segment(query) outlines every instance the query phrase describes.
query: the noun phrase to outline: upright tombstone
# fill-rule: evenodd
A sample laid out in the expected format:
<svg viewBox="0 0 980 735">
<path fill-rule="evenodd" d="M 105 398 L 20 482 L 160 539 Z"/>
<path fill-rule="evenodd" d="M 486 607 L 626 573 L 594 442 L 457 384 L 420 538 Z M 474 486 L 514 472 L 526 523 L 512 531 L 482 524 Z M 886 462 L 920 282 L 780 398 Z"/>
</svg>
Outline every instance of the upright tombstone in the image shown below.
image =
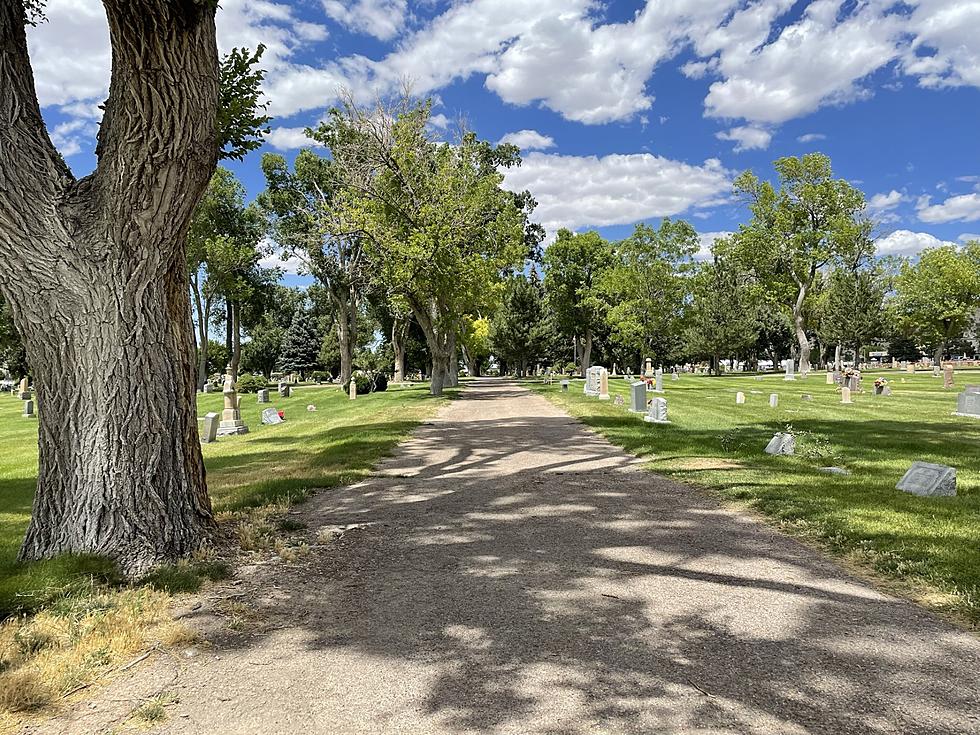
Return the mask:
<svg viewBox="0 0 980 735">
<path fill-rule="evenodd" d="M 561 381 L 561 390 L 563 393 L 567 393 L 569 388 L 570 382 L 570 381 L 566 379 Z"/>
<path fill-rule="evenodd" d="M 610 400 L 608 381 L 609 377 L 607 372 L 604 368 L 599 374 L 599 394 L 598 396 L 599 400 Z"/>
<path fill-rule="evenodd" d="M 618 367 L 616 362 L 613 363 L 612 376 L 614 377 L 618 377 Z"/>
<path fill-rule="evenodd" d="M 204 384 L 203 389 L 203 393 L 208 394 L 212 393 L 215 387 L 211 384 L 210 380 Z"/>
<path fill-rule="evenodd" d="M 910 361 L 907 365 L 906 369 L 907 373 L 912 374 L 916 373 L 916 362 L 912 361 Z"/>
<path fill-rule="evenodd" d="M 656 393 L 664 393 L 663 384 L 663 372 L 662 368 L 657 368 L 655 372 L 655 386 L 653 390 Z"/>
<path fill-rule="evenodd" d="M 793 434 L 780 432 L 775 434 L 766 447 L 765 452 L 772 455 L 791 455 L 795 454 L 795 438 Z"/>
<path fill-rule="evenodd" d="M 845 386 L 841 388 L 841 404 L 850 404 L 854 402 L 851 399 L 851 391 L 849 387 Z"/>
<path fill-rule="evenodd" d="M 779 398 L 778 394 L 772 393 L 774 394 L 770 394 L 769 404 L 771 408 L 777 408 L 778 406 Z"/>
<path fill-rule="evenodd" d="M 859 392 L 860 388 L 861 378 L 860 373 L 853 373 L 847 377 L 846 382 L 846 387 L 852 392 Z"/>
<path fill-rule="evenodd" d="M 952 388 L 954 385 L 954 368 L 952 364 L 947 364 L 944 369 L 944 388 Z"/>
<path fill-rule="evenodd" d="M 289 384 L 285 381 L 281 381 L 278 385 L 278 393 L 280 397 L 286 398 L 290 397 L 291 393 L 291 389 Z"/>
<path fill-rule="evenodd" d="M 671 375 L 671 381 L 675 381 L 679 380 L 679 373 L 676 367 L 675 366 L 672 370 Z"/>
<path fill-rule="evenodd" d="M 828 371 L 826 374 L 826 385 L 834 385 L 836 381 L 835 380 L 835 376 L 833 372 Z"/>
<path fill-rule="evenodd" d="M 270 395 L 268 389 L 262 389 L 258 391 L 257 398 L 257 403 L 259 404 L 270 403 Z"/>
<path fill-rule="evenodd" d="M 957 398 L 957 409 L 953 415 L 980 419 L 980 385 L 966 385 L 964 390 Z"/>
<path fill-rule="evenodd" d="M 219 425 L 219 415 L 213 411 L 205 415 L 201 439 L 202 443 L 212 443 L 217 440 Z"/>
<path fill-rule="evenodd" d="M 745 392 L 736 392 L 736 404 L 741 405 L 745 404 L 746 400 Z"/>
<path fill-rule="evenodd" d="M 240 404 L 235 387 L 230 365 L 226 375 L 223 389 L 224 401 L 224 408 L 222 412 L 222 418 L 218 430 L 218 436 L 247 434 L 249 430 L 246 424 L 241 418 Z"/>
<path fill-rule="evenodd" d="M 891 368 L 894 370 L 898 370 L 898 362 L 896 358 L 892 358 Z"/>
<path fill-rule="evenodd" d="M 941 370 L 939 364 L 935 364 L 934 366 L 933 364 L 933 378 L 937 378 L 941 377 Z"/>
<path fill-rule="evenodd" d="M 28 379 L 25 375 L 22 379 L 20 383 L 18 395 L 20 400 L 26 401 L 31 399 L 31 394 Z"/>
<path fill-rule="evenodd" d="M 646 358 L 645 362 L 644 375 L 646 377 L 654 377 L 653 362 L 651 358 Z"/>
<path fill-rule="evenodd" d="M 34 411 L 34 403 L 32 399 L 28 399 L 24 401 L 24 409 L 22 417 L 29 418 L 36 418 Z"/>
<path fill-rule="evenodd" d="M 785 372 L 784 381 L 793 381 L 797 379 L 794 372 L 794 362 L 791 358 L 786 360 L 785 361 Z"/>
<path fill-rule="evenodd" d="M 349 384 L 349 399 L 354 400 L 358 397 L 356 380 L 352 377 Z"/>
<path fill-rule="evenodd" d="M 600 395 L 600 388 L 601 376 L 607 372 L 605 368 L 600 366 L 593 366 L 586 371 L 586 382 L 584 388 L 584 394 L 595 398 Z"/>
<path fill-rule="evenodd" d="M 645 380 L 631 383 L 630 390 L 631 401 L 629 410 L 634 413 L 646 413 L 647 407 L 646 393 L 647 393 Z"/>
<path fill-rule="evenodd" d="M 916 461 L 910 468 L 895 487 L 904 492 L 925 497 L 947 497 L 956 495 L 956 469 L 945 465 Z"/>
<path fill-rule="evenodd" d="M 669 423 L 667 411 L 667 398 L 658 397 L 652 400 L 647 415 L 644 416 L 644 421 L 651 423 L 665 424 Z"/>
</svg>

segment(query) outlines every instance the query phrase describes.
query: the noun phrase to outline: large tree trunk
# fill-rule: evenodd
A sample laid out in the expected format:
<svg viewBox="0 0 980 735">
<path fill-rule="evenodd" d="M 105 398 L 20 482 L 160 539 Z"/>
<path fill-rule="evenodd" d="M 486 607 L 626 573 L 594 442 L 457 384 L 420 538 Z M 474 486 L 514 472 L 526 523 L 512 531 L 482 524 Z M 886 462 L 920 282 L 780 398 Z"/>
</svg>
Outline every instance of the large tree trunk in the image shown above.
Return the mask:
<svg viewBox="0 0 980 735">
<path fill-rule="evenodd" d="M 793 317 L 795 333 L 799 348 L 799 372 L 803 377 L 807 376 L 810 371 L 810 357 L 811 349 L 808 337 L 806 333 L 803 312 L 803 307 L 807 292 L 806 285 L 800 285 L 797 298 L 793 308 Z"/>
<path fill-rule="evenodd" d="M 25 340 L 39 396 L 39 474 L 31 522 L 21 552 L 21 559 L 49 558 L 62 553 L 95 553 L 115 559 L 128 574 L 140 574 L 159 562 L 173 561 L 203 546 L 213 525 L 195 416 L 195 371 L 184 245 L 189 219 L 216 165 L 215 119 L 218 73 L 213 10 L 208 4 L 157 0 L 104 0 L 113 48 L 113 74 L 97 149 L 96 173 L 77 182 L 49 140 L 38 107 L 27 51 L 22 2 L 0 2 L 0 261 L 0 289 Z"/>
<path fill-rule="evenodd" d="M 353 369 L 354 344 L 356 339 L 357 319 L 357 304 L 355 295 L 344 293 L 335 296 L 334 301 L 337 308 L 337 314 L 336 323 L 341 363 L 340 374 L 340 383 L 345 384 L 351 379 Z"/>
<path fill-rule="evenodd" d="M 586 329 L 582 344 L 581 361 L 580 368 L 582 377 L 585 377 L 587 369 L 590 367 L 591 355 L 593 340 L 593 335 L 591 329 Z"/>
<path fill-rule="evenodd" d="M 241 307 L 240 302 L 234 301 L 229 305 L 231 332 L 231 344 L 229 370 L 233 383 L 237 382 L 241 357 Z"/>
<path fill-rule="evenodd" d="M 448 336 L 449 354 L 447 368 L 446 381 L 445 385 L 449 387 L 458 387 L 459 383 L 459 364 L 456 335 L 452 330 Z"/>
<path fill-rule="evenodd" d="M 394 354 L 394 375 L 393 382 L 400 383 L 405 381 L 406 369 L 406 340 L 410 324 L 409 319 L 404 319 L 396 318 L 393 323 L 392 332 L 392 343 Z"/>
<path fill-rule="evenodd" d="M 414 302 L 410 303 L 413 313 L 425 336 L 429 349 L 431 360 L 430 393 L 435 396 L 442 395 L 444 387 L 448 386 L 448 377 L 451 352 L 450 338 L 453 329 L 447 327 L 439 306 L 435 299 L 431 299 L 424 305 Z"/>
</svg>

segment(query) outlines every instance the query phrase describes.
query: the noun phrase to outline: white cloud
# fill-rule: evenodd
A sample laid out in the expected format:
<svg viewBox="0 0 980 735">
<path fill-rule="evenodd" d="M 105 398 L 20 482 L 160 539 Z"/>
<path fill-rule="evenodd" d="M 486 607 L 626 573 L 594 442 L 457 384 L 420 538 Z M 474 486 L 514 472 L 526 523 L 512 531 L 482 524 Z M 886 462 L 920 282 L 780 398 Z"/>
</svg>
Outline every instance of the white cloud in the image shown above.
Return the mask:
<svg viewBox="0 0 980 735">
<path fill-rule="evenodd" d="M 771 141 L 772 135 L 767 129 L 754 126 L 738 126 L 727 131 L 716 133 L 716 138 L 723 140 L 735 142 L 734 152 L 739 152 L 756 149 L 767 149 Z"/>
<path fill-rule="evenodd" d="M 499 144 L 509 143 L 518 146 L 522 151 L 543 150 L 555 147 L 555 142 L 552 137 L 542 134 L 534 130 L 525 129 L 520 131 L 509 133 L 505 135 L 500 139 Z"/>
<path fill-rule="evenodd" d="M 825 140 L 827 136 L 821 133 L 808 133 L 802 135 L 797 138 L 797 141 L 801 143 L 809 143 L 818 141 Z"/>
<path fill-rule="evenodd" d="M 407 18 L 407 0 L 343 0 L 322 0 L 322 6 L 328 16 L 352 30 L 370 35 L 381 40 L 389 40 L 396 37 L 404 28 Z"/>
<path fill-rule="evenodd" d="M 50 132 L 50 137 L 52 142 L 65 158 L 69 158 L 90 147 L 99 127 L 88 119 L 75 119 L 57 125 Z"/>
<path fill-rule="evenodd" d="M 266 137 L 266 141 L 274 148 L 284 151 L 293 150 L 301 148 L 320 147 L 320 144 L 307 137 L 304 127 L 278 127 L 272 129 Z"/>
<path fill-rule="evenodd" d="M 956 245 L 956 243 L 941 240 L 931 234 L 922 232 L 914 232 L 907 230 L 897 230 L 879 239 L 876 243 L 878 256 L 893 255 L 915 255 L 924 249 L 946 245 Z"/>
<path fill-rule="evenodd" d="M 980 242 L 980 234 L 976 233 L 964 233 L 958 236 L 958 241 L 964 243 L 974 241 Z"/>
<path fill-rule="evenodd" d="M 528 189 L 539 203 L 533 217 L 551 232 L 563 227 L 572 229 L 634 223 L 651 218 L 677 215 L 693 208 L 717 205 L 723 202 L 731 189 L 731 174 L 714 158 L 698 166 L 647 154 L 608 155 L 604 157 L 588 156 L 567 156 L 534 152 L 525 157 L 521 167 L 506 172 L 505 186 L 513 191 Z"/>
<path fill-rule="evenodd" d="M 883 212 L 893 209 L 906 199 L 902 193 L 892 189 L 889 193 L 879 193 L 872 196 L 868 201 L 868 208 L 876 212 Z"/>
<path fill-rule="evenodd" d="M 980 25 L 980 4 L 974 0 L 953 1 L 949 0 L 916 0 L 910 4 L 917 6 L 909 19 L 909 32 L 914 34 L 914 40 L 902 63 L 905 72 L 918 77 L 919 85 L 926 87 L 942 87 L 968 85 L 980 87 L 980 42 L 976 30 Z"/>
<path fill-rule="evenodd" d="M 980 220 L 980 192 L 949 197 L 940 204 L 932 205 L 929 197 L 923 197 L 918 201 L 917 212 L 920 220 L 931 224 L 953 222 L 971 222 Z"/>
<path fill-rule="evenodd" d="M 694 259 L 700 261 L 706 261 L 711 259 L 712 255 L 711 249 L 716 240 L 729 237 L 733 234 L 731 231 L 717 231 L 713 232 L 699 233 L 699 251 L 695 254 Z"/>
</svg>

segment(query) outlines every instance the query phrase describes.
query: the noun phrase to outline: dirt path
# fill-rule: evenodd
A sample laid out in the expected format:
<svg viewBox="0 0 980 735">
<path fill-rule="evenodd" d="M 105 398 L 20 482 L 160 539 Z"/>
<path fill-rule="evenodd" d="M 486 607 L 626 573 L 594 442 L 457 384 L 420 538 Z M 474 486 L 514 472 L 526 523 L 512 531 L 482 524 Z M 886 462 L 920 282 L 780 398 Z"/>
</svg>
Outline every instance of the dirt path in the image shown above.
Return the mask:
<svg viewBox="0 0 980 735">
<path fill-rule="evenodd" d="M 158 660 L 134 678 L 146 690 L 167 685 L 178 694 L 160 733 L 531 733 L 544 735 L 608 733 L 980 733 L 980 642 L 911 604 L 878 593 L 795 542 L 686 488 L 640 470 L 631 458 L 585 429 L 542 398 L 509 383 L 480 381 L 415 434 L 373 480 L 321 494 L 299 511 L 313 538 L 320 527 L 364 523 L 296 565 L 270 564 L 246 569 L 244 581 L 216 592 L 247 606 L 243 633 L 208 633 L 213 644 L 177 661 Z M 92 732 L 95 715 L 111 705 L 100 702 L 70 722 L 71 732 Z M 212 598 L 197 613 L 201 627 L 217 630 Z"/>
</svg>

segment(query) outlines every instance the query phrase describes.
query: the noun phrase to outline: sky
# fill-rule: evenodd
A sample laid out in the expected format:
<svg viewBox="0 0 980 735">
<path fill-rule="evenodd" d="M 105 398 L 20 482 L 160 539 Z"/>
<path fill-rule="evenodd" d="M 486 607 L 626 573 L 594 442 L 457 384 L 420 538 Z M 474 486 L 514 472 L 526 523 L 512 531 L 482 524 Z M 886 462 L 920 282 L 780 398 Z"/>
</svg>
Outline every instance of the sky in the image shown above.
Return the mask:
<svg viewBox="0 0 980 735">
<path fill-rule="evenodd" d="M 748 219 L 747 211 L 732 196 L 732 179 L 747 168 L 769 178 L 775 158 L 817 151 L 830 155 L 836 175 L 850 180 L 867 194 L 881 254 L 913 255 L 925 247 L 980 238 L 980 0 L 610 0 L 221 0 L 217 23 L 221 51 L 265 43 L 266 95 L 273 128 L 262 150 L 230 165 L 253 197 L 264 187 L 258 161 L 263 150 L 293 156 L 310 142 L 304 136 L 346 88 L 365 104 L 410 82 L 414 94 L 434 99 L 433 131 L 449 130 L 461 119 L 483 139 L 514 142 L 524 151 L 523 166 L 507 175 L 506 187 L 530 190 L 539 203 L 534 217 L 553 235 L 558 228 L 597 229 L 608 238 L 623 238 L 637 222 L 657 223 L 664 216 L 687 218 L 702 234 L 703 247 Z M 94 169 L 94 138 L 107 92 L 111 54 L 100 0 L 48 0 L 46 22 L 28 32 L 39 97 L 52 138 L 78 176 Z"/>
</svg>

